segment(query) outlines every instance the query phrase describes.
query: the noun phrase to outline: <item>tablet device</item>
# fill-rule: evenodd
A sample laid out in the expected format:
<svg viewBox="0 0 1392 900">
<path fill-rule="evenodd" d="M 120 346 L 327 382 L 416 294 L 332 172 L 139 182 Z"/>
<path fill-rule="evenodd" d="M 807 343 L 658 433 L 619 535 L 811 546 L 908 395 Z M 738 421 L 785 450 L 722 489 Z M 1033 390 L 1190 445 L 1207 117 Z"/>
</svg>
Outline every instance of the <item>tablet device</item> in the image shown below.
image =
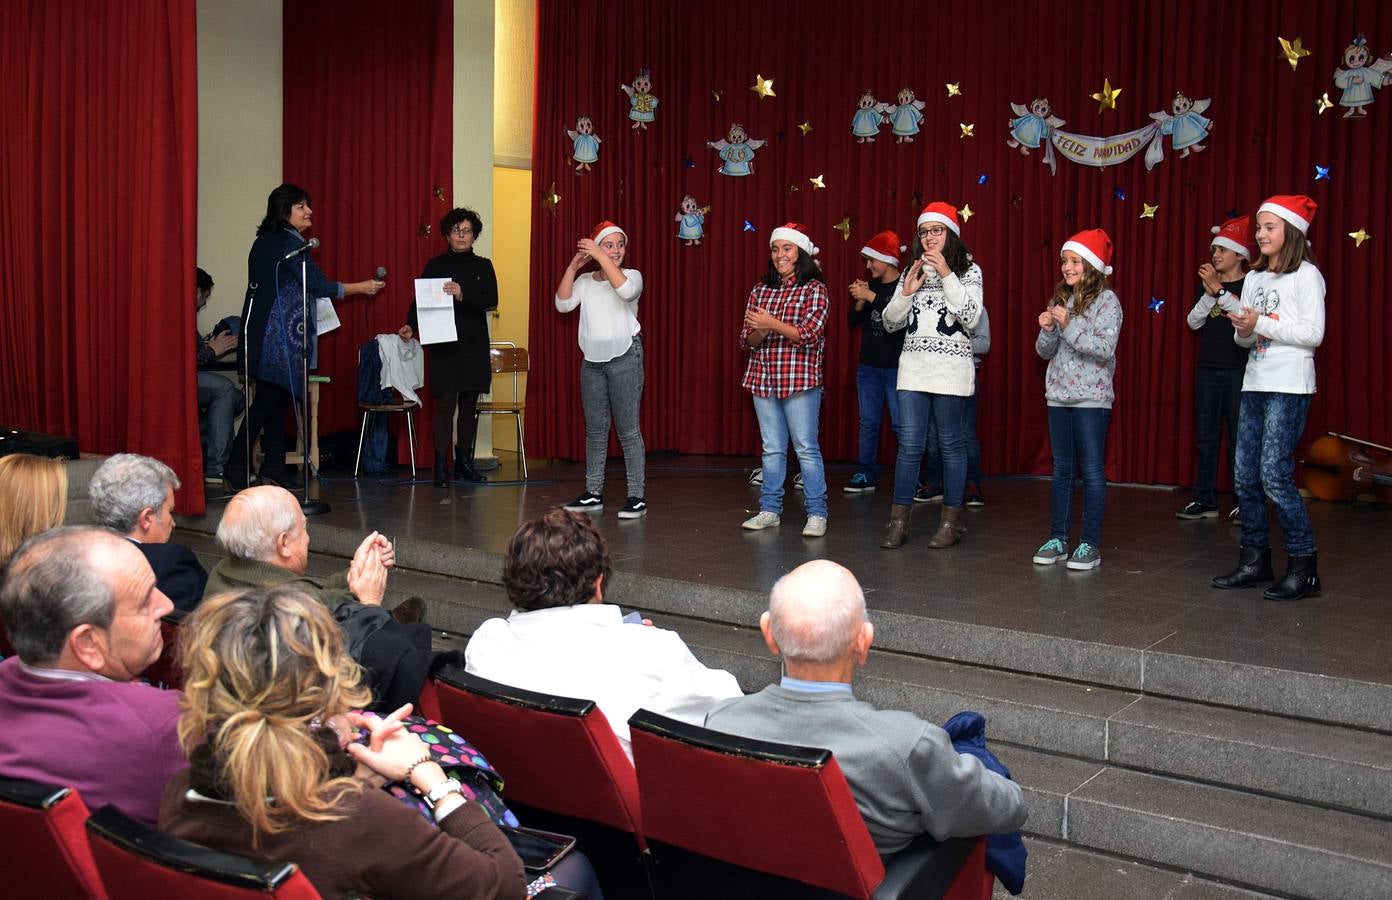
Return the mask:
<svg viewBox="0 0 1392 900">
<path fill-rule="evenodd" d="M 576 838 L 567 835 L 523 827 L 501 829 L 511 843 L 515 851 L 521 859 L 527 872 L 537 874 L 547 871 L 563 858 L 575 846 Z"/>
</svg>

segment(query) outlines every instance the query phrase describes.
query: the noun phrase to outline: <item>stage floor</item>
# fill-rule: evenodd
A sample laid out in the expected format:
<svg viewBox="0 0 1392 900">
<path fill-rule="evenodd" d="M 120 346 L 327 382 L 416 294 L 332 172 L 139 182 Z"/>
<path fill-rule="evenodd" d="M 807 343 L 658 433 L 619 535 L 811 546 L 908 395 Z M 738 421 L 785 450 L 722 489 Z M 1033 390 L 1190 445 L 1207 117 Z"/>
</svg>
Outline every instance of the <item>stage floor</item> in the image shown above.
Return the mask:
<svg viewBox="0 0 1392 900">
<path fill-rule="evenodd" d="M 748 461 L 738 457 L 656 456 L 649 459 L 646 518 L 622 522 L 615 514 L 623 502 L 623 466 L 615 460 L 608 469 L 607 509 L 593 516 L 610 543 L 618 579 L 628 573 L 765 594 L 781 574 L 809 559 L 827 557 L 849 567 L 863 584 L 870 610 L 938 619 L 1089 642 L 1392 684 L 1392 507 L 1309 501 L 1319 550 L 1323 597 L 1290 604 L 1264 601 L 1259 590 L 1228 592 L 1210 588 L 1209 578 L 1229 570 L 1236 560 L 1238 529 L 1224 518 L 1183 522 L 1173 515 L 1189 498 L 1188 491 L 1112 486 L 1109 490 L 1100 569 L 1083 573 L 1031 564 L 1032 552 L 1048 535 L 1049 482 L 1039 478 L 987 479 L 984 488 L 987 506 L 963 511 L 969 530 L 957 547 L 936 552 L 923 546 L 939 516 L 937 504 L 918 504 L 908 544 L 896 552 L 878 547 L 890 502 L 886 476 L 878 493 L 851 496 L 841 493 L 852 467 L 831 465 L 830 532 L 822 539 L 802 539 L 801 492 L 790 492 L 782 527 L 754 534 L 738 527 L 758 506 L 758 488 L 747 484 Z M 320 489 L 334 510 L 313 522 L 359 531 L 379 530 L 397 542 L 424 541 L 499 554 L 518 523 L 572 499 L 583 490 L 583 464 L 534 462 L 529 483 L 497 480 L 516 474 L 509 459 L 488 485 L 434 489 L 427 479 L 414 484 L 386 479 L 324 479 Z M 212 501 L 203 528 L 214 528 L 221 504 Z M 1277 550 L 1277 575 L 1285 568 L 1285 554 Z"/>
</svg>

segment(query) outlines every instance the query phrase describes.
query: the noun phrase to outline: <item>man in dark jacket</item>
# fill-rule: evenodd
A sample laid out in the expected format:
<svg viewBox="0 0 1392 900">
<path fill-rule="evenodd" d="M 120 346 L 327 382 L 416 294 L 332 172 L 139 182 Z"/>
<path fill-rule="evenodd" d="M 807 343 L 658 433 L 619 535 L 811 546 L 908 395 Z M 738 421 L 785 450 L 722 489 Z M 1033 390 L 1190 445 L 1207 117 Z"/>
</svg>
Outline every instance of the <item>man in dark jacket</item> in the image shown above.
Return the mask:
<svg viewBox="0 0 1392 900">
<path fill-rule="evenodd" d="M 182 611 L 190 611 L 201 601 L 208 575 L 192 551 L 169 540 L 173 530 L 174 493 L 181 483 L 170 468 L 158 460 L 138 454 L 123 453 L 109 457 L 93 474 L 89 487 L 89 496 L 95 516 L 99 523 L 124 535 L 139 547 L 154 571 L 158 588 Z"/>
</svg>

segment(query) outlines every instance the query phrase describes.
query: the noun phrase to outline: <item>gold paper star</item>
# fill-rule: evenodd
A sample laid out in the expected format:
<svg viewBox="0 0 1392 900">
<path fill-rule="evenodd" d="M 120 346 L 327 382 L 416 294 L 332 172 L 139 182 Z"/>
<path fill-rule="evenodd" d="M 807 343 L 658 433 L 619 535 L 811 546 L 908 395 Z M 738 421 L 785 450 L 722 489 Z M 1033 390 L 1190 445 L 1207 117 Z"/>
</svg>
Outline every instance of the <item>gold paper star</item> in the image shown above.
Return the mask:
<svg viewBox="0 0 1392 900">
<path fill-rule="evenodd" d="M 961 95 L 960 83 L 946 83 L 945 85 L 948 98 Z"/>
<path fill-rule="evenodd" d="M 557 207 L 562 197 L 556 191 L 556 186 L 554 180 L 544 195 L 543 193 L 543 202 L 554 216 L 556 215 Z"/>
<path fill-rule="evenodd" d="M 1281 48 L 1281 57 L 1288 61 L 1293 71 L 1297 69 L 1299 59 L 1310 55 L 1310 51 L 1302 47 L 1302 37 L 1299 36 L 1292 42 L 1278 36 L 1278 41 Z"/>
<path fill-rule="evenodd" d="M 969 204 L 965 204 L 958 212 L 958 215 L 961 221 L 965 223 L 975 214 L 971 209 Z"/>
<path fill-rule="evenodd" d="M 1317 98 L 1316 103 L 1318 114 L 1322 114 L 1334 106 L 1329 97 L 1328 92 L 1326 92 L 1319 98 Z"/>
<path fill-rule="evenodd" d="M 1348 236 L 1354 240 L 1356 247 L 1361 247 L 1362 243 L 1371 237 L 1364 228 L 1360 227 L 1358 231 L 1348 233 Z"/>
<path fill-rule="evenodd" d="M 791 194 L 799 191 L 799 187 L 793 183 L 789 183 L 787 186 L 787 193 Z"/>
<path fill-rule="evenodd" d="M 431 232 L 431 226 L 427 224 L 422 224 L 418 226 L 418 236 L 427 237 Z"/>
<path fill-rule="evenodd" d="M 713 102 L 721 102 L 722 91 L 713 90 L 711 91 L 713 98 Z"/>
<path fill-rule="evenodd" d="M 436 200 L 445 201 L 445 192 L 442 186 L 433 186 L 433 194 Z"/>
<path fill-rule="evenodd" d="M 1147 219 L 1154 219 L 1156 211 L 1158 210 L 1158 205 L 1153 205 L 1143 202 L 1143 211 L 1138 218 Z"/>
<path fill-rule="evenodd" d="M 758 94 L 760 99 L 768 97 L 776 96 L 773 87 L 774 79 L 764 79 L 761 74 L 756 74 L 756 83 L 750 89 Z"/>
<path fill-rule="evenodd" d="M 818 176 L 808 179 L 812 185 L 814 190 L 826 188 L 823 174 L 819 174 Z"/>
<path fill-rule="evenodd" d="M 844 241 L 849 239 L 849 235 L 851 228 L 851 218 L 845 215 L 842 220 L 833 226 L 834 229 L 841 233 Z"/>
<path fill-rule="evenodd" d="M 797 126 L 801 132 L 804 137 L 812 130 L 812 126 L 808 120 L 807 122 L 802 123 Z"/>
<path fill-rule="evenodd" d="M 961 129 L 960 137 L 964 139 L 974 137 L 974 124 L 959 123 L 960 131 Z"/>
<path fill-rule="evenodd" d="M 1099 102 L 1099 113 L 1111 109 L 1116 109 L 1116 99 L 1123 90 L 1120 88 L 1112 88 L 1108 79 L 1104 77 L 1104 85 L 1100 92 L 1091 94 L 1091 98 Z"/>
</svg>

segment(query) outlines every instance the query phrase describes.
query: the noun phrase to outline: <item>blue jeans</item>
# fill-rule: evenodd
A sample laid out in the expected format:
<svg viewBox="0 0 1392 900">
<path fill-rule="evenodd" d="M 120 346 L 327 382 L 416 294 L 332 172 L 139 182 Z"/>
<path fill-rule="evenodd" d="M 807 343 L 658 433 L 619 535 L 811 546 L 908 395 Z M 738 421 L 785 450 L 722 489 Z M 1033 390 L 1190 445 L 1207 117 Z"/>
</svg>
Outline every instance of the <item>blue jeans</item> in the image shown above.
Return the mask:
<svg viewBox="0 0 1392 900">
<path fill-rule="evenodd" d="M 966 483 L 980 487 L 982 480 L 980 445 L 976 432 L 980 375 L 978 371 L 972 395 L 966 399 L 963 414 L 962 426 L 967 458 Z M 944 477 L 939 439 L 935 425 L 930 421 L 926 441 L 926 447 L 920 477 L 920 484 L 942 485 Z"/>
<path fill-rule="evenodd" d="M 787 468 L 787 447 L 790 439 L 799 460 L 803 481 L 805 509 L 809 516 L 827 517 L 827 487 L 824 467 L 818 439 L 819 417 L 822 389 L 816 387 L 781 398 L 753 396 L 753 401 L 760 428 L 763 450 L 762 462 L 763 478 L 760 501 L 760 510 L 781 514 Z"/>
<path fill-rule="evenodd" d="M 895 471 L 893 502 L 897 505 L 912 504 L 930 424 L 936 429 L 941 450 L 944 475 L 944 507 L 962 507 L 966 477 L 966 453 L 962 427 L 964 410 L 968 397 L 900 390 L 899 397 L 901 420 L 900 442 Z"/>
<path fill-rule="evenodd" d="M 1294 451 L 1304 429 L 1312 394 L 1243 391 L 1241 399 L 1235 466 L 1235 489 L 1241 517 L 1241 544 L 1246 547 L 1263 548 L 1269 545 L 1269 517 L 1265 500 L 1267 496 L 1276 504 L 1288 554 L 1294 556 L 1306 556 L 1315 553 L 1314 537 L 1307 510 L 1294 482 Z"/>
<path fill-rule="evenodd" d="M 859 450 L 857 471 L 865 476 L 870 483 L 876 483 L 879 468 L 877 460 L 884 408 L 888 408 L 891 426 L 898 437 L 900 429 L 900 417 L 896 387 L 897 369 L 868 366 L 862 363 L 857 366 L 857 382 L 859 405 Z"/>
<path fill-rule="evenodd" d="M 1075 467 L 1081 474 L 1084 491 L 1084 506 L 1081 540 L 1100 548 L 1100 532 L 1104 516 L 1106 492 L 1105 459 L 1107 433 L 1111 410 L 1107 408 L 1085 408 L 1062 406 L 1048 406 L 1048 419 L 1053 465 L 1050 535 L 1067 544 L 1070 529 Z"/>
<path fill-rule="evenodd" d="M 201 418 L 201 434 L 204 447 L 204 476 L 223 476 L 232 448 L 233 428 L 236 416 L 245 408 L 244 398 L 240 387 L 231 380 L 213 372 L 197 372 L 198 407 L 206 411 Z"/>
<path fill-rule="evenodd" d="M 1194 497 L 1197 502 L 1216 507 L 1216 486 L 1220 441 L 1223 429 L 1227 430 L 1228 440 L 1226 462 L 1228 472 L 1233 474 L 1239 411 L 1244 370 L 1239 368 L 1200 367 L 1197 371 L 1195 385 L 1195 398 L 1198 462 L 1197 482 Z"/>
</svg>

